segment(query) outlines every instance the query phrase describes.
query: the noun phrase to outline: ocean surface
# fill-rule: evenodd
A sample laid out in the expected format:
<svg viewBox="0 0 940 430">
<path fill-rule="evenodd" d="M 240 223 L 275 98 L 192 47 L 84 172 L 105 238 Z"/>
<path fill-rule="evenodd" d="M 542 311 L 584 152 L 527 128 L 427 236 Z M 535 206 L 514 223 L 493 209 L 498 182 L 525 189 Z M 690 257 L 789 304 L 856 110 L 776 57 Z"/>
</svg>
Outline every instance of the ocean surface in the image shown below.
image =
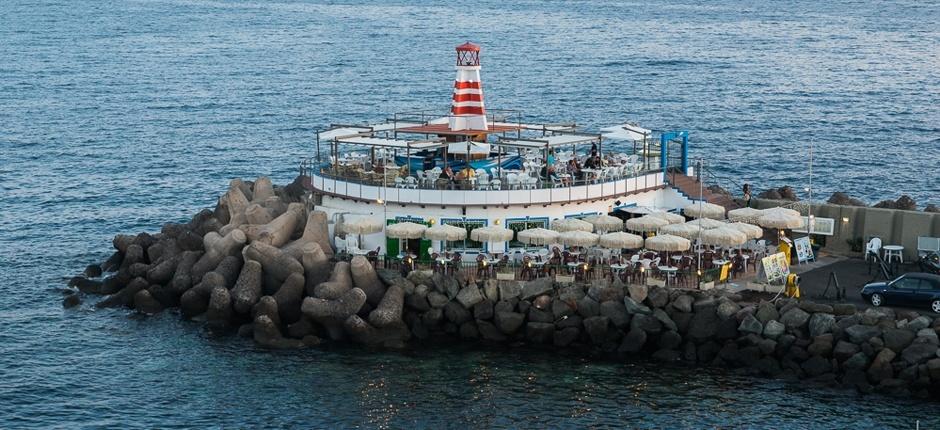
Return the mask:
<svg viewBox="0 0 940 430">
<path fill-rule="evenodd" d="M 94 310 L 92 296 L 78 309 L 62 310 L 60 289 L 68 277 L 107 257 L 113 234 L 157 230 L 166 221 L 183 221 L 202 207 L 211 206 L 230 178 L 269 175 L 282 184 L 293 178 L 300 158 L 312 155 L 315 129 L 329 124 L 380 120 L 397 111 L 421 109 L 443 112 L 448 108 L 453 80 L 453 47 L 469 39 L 483 44 L 483 78 L 488 108 L 522 109 L 527 121 L 576 120 L 589 131 L 630 120 L 655 129 L 689 129 L 693 154 L 738 184 L 808 186 L 809 151 L 814 153 L 813 190 L 818 197 L 842 190 L 871 202 L 907 193 L 922 206 L 940 198 L 940 5 L 933 1 L 577 2 L 370 2 L 94 0 L 0 0 L 0 428 L 300 427 L 305 428 L 533 428 L 554 427 L 893 428 L 940 428 L 938 405 L 741 377 L 721 371 L 611 361 L 523 348 L 484 349 L 455 346 L 420 347 L 404 352 L 379 352 L 336 346 L 299 352 L 270 352 L 231 336 L 216 336 L 172 313 L 146 319 L 123 310 Z"/>
</svg>

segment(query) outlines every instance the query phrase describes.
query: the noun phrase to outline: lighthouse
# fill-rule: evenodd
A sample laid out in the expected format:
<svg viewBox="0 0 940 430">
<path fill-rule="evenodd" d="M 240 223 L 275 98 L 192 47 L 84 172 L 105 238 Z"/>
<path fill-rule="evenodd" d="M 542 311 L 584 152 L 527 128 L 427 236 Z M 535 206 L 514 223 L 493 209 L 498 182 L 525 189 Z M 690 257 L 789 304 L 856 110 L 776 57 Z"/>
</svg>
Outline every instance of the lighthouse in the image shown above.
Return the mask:
<svg viewBox="0 0 940 430">
<path fill-rule="evenodd" d="M 449 119 L 449 130 L 487 130 L 487 126 L 480 73 L 480 46 L 472 43 L 468 42 L 456 47 L 457 58 L 456 69 L 451 115 Z"/>
</svg>

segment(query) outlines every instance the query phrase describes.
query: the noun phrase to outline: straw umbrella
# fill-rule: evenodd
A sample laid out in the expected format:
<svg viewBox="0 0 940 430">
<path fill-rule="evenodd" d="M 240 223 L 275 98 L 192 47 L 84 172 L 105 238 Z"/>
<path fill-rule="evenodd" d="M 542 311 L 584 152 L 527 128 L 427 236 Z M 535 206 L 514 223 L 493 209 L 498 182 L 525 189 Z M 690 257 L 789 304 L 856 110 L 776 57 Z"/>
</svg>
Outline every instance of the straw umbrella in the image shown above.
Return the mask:
<svg viewBox="0 0 940 430">
<path fill-rule="evenodd" d="M 599 246 L 610 249 L 637 249 L 643 246 L 644 241 L 642 237 L 634 234 L 623 232 L 612 232 L 600 236 L 598 242 Z"/>
<path fill-rule="evenodd" d="M 659 229 L 659 232 L 663 234 L 667 234 L 681 237 L 691 239 L 697 236 L 703 229 L 697 224 L 685 223 L 673 224 L 665 226 Z"/>
<path fill-rule="evenodd" d="M 598 234 L 577 230 L 573 230 L 559 234 L 559 242 L 567 246 L 577 246 L 581 247 L 594 245 L 598 242 L 599 238 Z"/>
<path fill-rule="evenodd" d="M 743 245 L 747 240 L 747 235 L 744 233 L 734 228 L 728 227 L 720 227 L 722 228 L 711 229 L 702 231 L 700 238 L 702 244 L 727 247 L 735 247 Z"/>
<path fill-rule="evenodd" d="M 648 238 L 645 241 L 645 248 L 656 251 L 675 252 L 685 251 L 691 248 L 691 242 L 687 239 L 680 237 L 667 234 L 663 234 Z"/>
<path fill-rule="evenodd" d="M 534 228 L 521 231 L 518 233 L 517 238 L 520 242 L 533 245 L 546 245 L 556 243 L 559 237 L 559 233 L 555 231 L 549 230 L 542 228 Z"/>
<path fill-rule="evenodd" d="M 757 219 L 757 224 L 766 228 L 774 228 L 784 230 L 802 227 L 805 223 L 799 212 L 793 210 L 780 207 L 776 207 L 764 210 L 762 215 Z"/>
<path fill-rule="evenodd" d="M 744 208 L 736 209 L 728 211 L 727 215 L 729 220 L 737 222 L 756 223 L 756 220 L 763 214 L 762 210 L 747 207 Z"/>
<path fill-rule="evenodd" d="M 736 229 L 740 231 L 746 235 L 748 239 L 760 239 L 763 235 L 763 229 L 756 225 L 750 224 L 743 222 L 734 222 L 729 224 L 728 223 L 728 227 Z"/>
<path fill-rule="evenodd" d="M 627 230 L 641 232 L 653 232 L 669 224 L 667 220 L 661 218 L 653 217 L 649 215 L 639 217 L 627 220 L 625 224 Z"/>
<path fill-rule="evenodd" d="M 661 218 L 667 221 L 671 224 L 678 224 L 683 223 L 687 220 L 683 216 L 675 213 L 667 212 L 654 212 L 648 215 L 657 218 Z"/>
<path fill-rule="evenodd" d="M 457 241 L 466 239 L 467 235 L 467 229 L 445 224 L 441 224 L 427 228 L 424 232 L 424 237 L 430 240 L 441 241 L 442 245 L 446 244 L 446 241 Z"/>
<path fill-rule="evenodd" d="M 400 243 L 401 239 L 418 239 L 422 238 L 424 231 L 428 228 L 424 225 L 411 222 L 403 222 L 386 226 L 386 237 L 395 239 L 399 239 L 399 250 L 401 247 Z"/>
<path fill-rule="evenodd" d="M 727 224 L 713 219 L 705 218 L 700 218 L 695 220 L 687 222 L 686 224 L 694 225 L 700 227 L 704 230 L 722 227 Z"/>
<path fill-rule="evenodd" d="M 602 232 L 610 232 L 623 230 L 624 222 L 619 218 L 608 215 L 598 215 L 585 218 L 584 221 L 586 221 L 593 225 L 595 231 Z"/>
<path fill-rule="evenodd" d="M 558 232 L 579 231 L 589 232 L 593 231 L 594 227 L 591 223 L 575 218 L 565 218 L 563 219 L 557 219 L 551 222 L 551 229 Z"/>
<path fill-rule="evenodd" d="M 683 213 L 687 216 L 695 218 L 700 218 L 723 219 L 725 215 L 725 208 L 715 204 L 704 202 L 697 203 L 694 203 L 683 208 Z"/>
<path fill-rule="evenodd" d="M 511 240 L 515 234 L 513 230 L 498 226 L 487 226 L 474 229 L 470 233 L 471 240 L 482 242 L 502 242 Z"/>
<path fill-rule="evenodd" d="M 384 226 L 381 222 L 375 219 L 367 217 L 360 217 L 347 222 L 344 219 L 340 230 L 344 233 L 357 235 L 358 241 L 361 247 L 361 236 L 381 232 Z"/>
</svg>

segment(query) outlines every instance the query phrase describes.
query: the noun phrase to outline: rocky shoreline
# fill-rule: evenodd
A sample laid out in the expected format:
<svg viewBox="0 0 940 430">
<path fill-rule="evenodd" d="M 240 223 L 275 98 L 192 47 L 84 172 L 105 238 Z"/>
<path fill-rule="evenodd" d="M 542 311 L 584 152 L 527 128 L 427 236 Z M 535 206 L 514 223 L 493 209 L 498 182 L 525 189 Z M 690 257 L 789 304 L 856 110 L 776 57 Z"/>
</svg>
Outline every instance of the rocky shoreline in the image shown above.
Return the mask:
<svg viewBox="0 0 940 430">
<path fill-rule="evenodd" d="M 118 235 L 113 241 L 115 253 L 103 263 L 89 266 L 83 275 L 70 279 L 64 307 L 78 306 L 85 294 L 104 295 L 95 307 L 127 307 L 148 315 L 175 309 L 185 318 L 203 321 L 212 330 L 233 331 L 269 348 L 309 348 L 324 342 L 352 342 L 371 347 L 404 348 L 408 343 L 452 339 L 473 342 L 518 343 L 601 352 L 613 356 L 648 357 L 656 360 L 735 369 L 754 375 L 813 381 L 827 385 L 940 400 L 940 318 L 873 307 L 862 312 L 848 304 L 829 305 L 797 300 L 756 301 L 721 291 L 694 291 L 596 281 L 586 285 L 557 285 L 548 277 L 529 282 L 465 279 L 459 271 L 453 277 L 421 270 L 404 275 L 394 270 L 376 269 L 372 261 L 359 255 L 345 262 L 330 246 L 326 213 L 310 209 L 300 178 L 284 188 L 275 186 L 265 177 L 252 182 L 234 180 L 214 210 L 202 210 L 187 224 L 165 224 L 158 234 Z"/>
</svg>

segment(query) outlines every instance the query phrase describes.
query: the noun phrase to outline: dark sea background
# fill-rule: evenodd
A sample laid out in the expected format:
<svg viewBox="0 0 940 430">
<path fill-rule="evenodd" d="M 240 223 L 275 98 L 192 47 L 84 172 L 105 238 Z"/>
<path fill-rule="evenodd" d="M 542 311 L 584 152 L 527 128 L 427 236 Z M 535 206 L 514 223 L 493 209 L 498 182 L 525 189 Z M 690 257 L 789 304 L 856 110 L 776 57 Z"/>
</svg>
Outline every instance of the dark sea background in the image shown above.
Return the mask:
<svg viewBox="0 0 940 430">
<path fill-rule="evenodd" d="M 300 158 L 312 155 L 315 128 L 331 124 L 381 120 L 392 112 L 420 108 L 445 112 L 452 92 L 454 46 L 469 39 L 481 43 L 487 107 L 523 109 L 527 121 L 575 120 L 590 130 L 631 120 L 653 129 L 689 129 L 694 157 L 706 157 L 714 170 L 757 186 L 806 186 L 810 146 L 815 150 L 814 195 L 843 191 L 871 202 L 908 193 L 921 205 L 940 202 L 940 4 L 934 1 L 574 2 L 489 1 L 457 2 L 402 2 L 2 0 L 0 10 L 0 428 L 200 427 L 403 428 L 553 427 L 898 428 L 940 428 L 940 406 L 738 376 L 720 371 L 602 360 L 583 355 L 515 348 L 494 349 L 460 346 L 417 347 L 406 352 L 374 352 L 339 346 L 296 352 L 271 352 L 232 336 L 218 337 L 172 313 L 146 319 L 124 310 L 95 310 L 90 296 L 80 308 L 62 310 L 60 290 L 68 277 L 107 257 L 113 234 L 156 230 L 167 221 L 181 221 L 213 203 L 230 178 L 269 175 L 281 184 L 293 179 Z"/>
</svg>

